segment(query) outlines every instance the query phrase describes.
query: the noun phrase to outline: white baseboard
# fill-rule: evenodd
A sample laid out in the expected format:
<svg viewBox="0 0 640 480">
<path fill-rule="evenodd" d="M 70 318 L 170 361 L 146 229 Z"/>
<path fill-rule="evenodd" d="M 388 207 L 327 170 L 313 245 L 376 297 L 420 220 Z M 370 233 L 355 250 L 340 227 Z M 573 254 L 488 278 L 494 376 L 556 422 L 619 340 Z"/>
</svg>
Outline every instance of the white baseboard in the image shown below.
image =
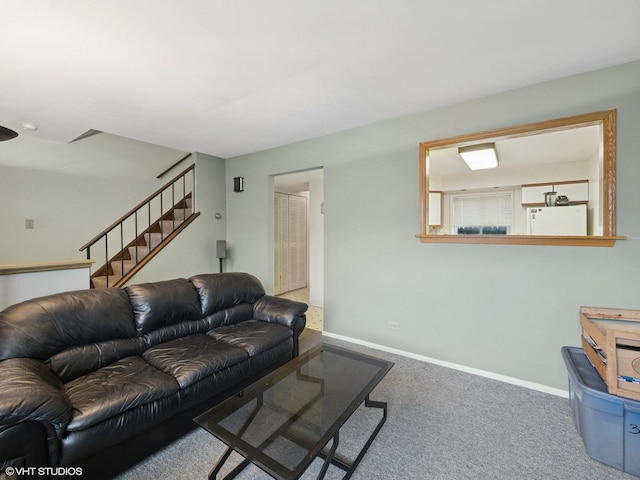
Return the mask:
<svg viewBox="0 0 640 480">
<path fill-rule="evenodd" d="M 417 360 L 465 372 L 519 386 L 565 398 L 569 397 L 568 391 L 563 390 L 532 382 L 470 367 L 440 360 L 428 357 L 365 341 L 325 331 L 321 333 L 328 337 L 360 345 L 398 355 Z"/>
</svg>

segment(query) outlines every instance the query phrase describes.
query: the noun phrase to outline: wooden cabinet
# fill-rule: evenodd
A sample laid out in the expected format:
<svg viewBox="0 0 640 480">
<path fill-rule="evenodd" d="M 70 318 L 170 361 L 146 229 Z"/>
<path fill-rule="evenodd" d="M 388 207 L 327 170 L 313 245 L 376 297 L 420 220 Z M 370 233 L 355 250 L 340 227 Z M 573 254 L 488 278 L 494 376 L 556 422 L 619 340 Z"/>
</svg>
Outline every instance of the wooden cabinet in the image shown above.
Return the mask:
<svg viewBox="0 0 640 480">
<path fill-rule="evenodd" d="M 429 191 L 429 202 L 428 223 L 429 227 L 441 227 L 443 223 L 443 192 L 439 191 Z"/>
<path fill-rule="evenodd" d="M 589 199 L 589 185 L 588 180 L 579 180 L 575 181 L 568 181 L 540 184 L 536 184 L 522 185 L 522 197 L 521 204 L 525 207 L 545 206 L 545 193 L 550 192 L 555 192 L 557 196 L 563 195 L 567 196 L 571 205 L 584 204 L 588 203 Z"/>
</svg>

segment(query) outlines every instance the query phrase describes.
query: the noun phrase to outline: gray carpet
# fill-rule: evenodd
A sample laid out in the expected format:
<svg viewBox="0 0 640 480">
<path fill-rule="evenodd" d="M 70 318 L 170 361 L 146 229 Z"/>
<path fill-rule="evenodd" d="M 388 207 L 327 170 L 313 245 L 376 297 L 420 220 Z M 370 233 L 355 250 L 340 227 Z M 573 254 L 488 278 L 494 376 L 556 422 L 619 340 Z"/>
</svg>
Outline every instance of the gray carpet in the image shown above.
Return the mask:
<svg viewBox="0 0 640 480">
<path fill-rule="evenodd" d="M 469 479 L 514 480 L 569 479 L 628 480 L 638 478 L 592 460 L 586 453 L 572 422 L 570 407 L 567 399 L 492 380 L 321 336 L 319 332 L 306 330 L 301 340 L 301 348 L 306 350 L 321 340 L 394 361 L 395 366 L 372 394 L 371 399 L 385 401 L 389 404 L 388 419 L 352 479 L 430 479 L 436 480 Z M 224 445 L 205 431 L 198 429 L 118 477 L 122 480 L 159 479 L 206 479 L 211 468 L 224 449 Z M 357 411 L 340 433 L 340 448 L 347 454 L 358 450 L 379 418 L 377 410 Z M 270 479 L 268 475 L 251 465 L 237 479 Z M 322 464 L 317 459 L 301 478 L 306 479 L 316 478 Z M 344 471 L 331 466 L 326 479 L 342 478 Z"/>
</svg>

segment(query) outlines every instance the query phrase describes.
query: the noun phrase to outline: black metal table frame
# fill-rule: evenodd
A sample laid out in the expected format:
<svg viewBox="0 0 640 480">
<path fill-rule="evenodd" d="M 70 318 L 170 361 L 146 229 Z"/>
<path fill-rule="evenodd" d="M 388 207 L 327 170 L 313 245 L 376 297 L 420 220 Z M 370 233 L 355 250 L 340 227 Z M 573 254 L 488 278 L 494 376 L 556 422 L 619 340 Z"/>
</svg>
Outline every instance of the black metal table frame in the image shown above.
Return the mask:
<svg viewBox="0 0 640 480">
<path fill-rule="evenodd" d="M 328 454 L 321 451 L 317 455 L 325 459 L 317 480 L 323 479 L 328 470 L 330 463 L 346 472 L 343 480 L 349 479 L 352 475 L 368 450 L 387 419 L 387 403 L 371 400 L 368 393 L 364 401 L 365 407 L 382 409 L 383 415 L 357 456 L 350 464 L 348 460 L 339 459 L 335 456 L 339 442 L 339 432 L 342 425 L 331 435 L 332 444 Z M 298 436 L 286 431 L 286 427 L 290 425 L 295 417 L 293 417 L 263 442 L 259 448 L 263 448 L 269 445 L 280 435 L 302 446 L 310 448 L 310 444 Z M 209 480 L 216 480 L 218 474 L 235 449 L 228 447 L 209 474 Z M 249 427 L 263 405 L 263 397 L 261 393 L 257 398 L 257 405 L 249 416 L 239 433 L 240 435 Z M 230 472 L 221 479 L 229 480 L 234 478 L 244 470 L 252 461 L 246 458 Z M 322 394 L 322 392 L 304 407 L 304 410 L 308 409 Z"/>
</svg>

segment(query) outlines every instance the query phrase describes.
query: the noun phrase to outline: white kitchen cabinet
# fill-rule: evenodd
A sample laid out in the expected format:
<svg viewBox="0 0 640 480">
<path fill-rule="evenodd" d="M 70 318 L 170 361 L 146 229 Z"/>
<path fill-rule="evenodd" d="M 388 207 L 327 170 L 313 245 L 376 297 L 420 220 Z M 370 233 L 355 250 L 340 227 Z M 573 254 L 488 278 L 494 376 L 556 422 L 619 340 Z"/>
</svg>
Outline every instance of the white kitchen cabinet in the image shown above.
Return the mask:
<svg viewBox="0 0 640 480">
<path fill-rule="evenodd" d="M 545 193 L 553 191 L 553 184 L 549 184 L 545 185 L 522 185 L 522 198 L 521 203 L 524 205 L 544 205 L 545 197 Z"/>
<path fill-rule="evenodd" d="M 429 191 L 429 207 L 428 220 L 429 227 L 441 227 L 443 222 L 443 192 L 439 191 Z"/>
<path fill-rule="evenodd" d="M 577 182 L 557 184 L 554 185 L 554 190 L 558 196 L 563 195 L 567 196 L 570 202 L 588 202 L 589 198 L 589 186 L 587 181 L 582 182 Z"/>
</svg>

